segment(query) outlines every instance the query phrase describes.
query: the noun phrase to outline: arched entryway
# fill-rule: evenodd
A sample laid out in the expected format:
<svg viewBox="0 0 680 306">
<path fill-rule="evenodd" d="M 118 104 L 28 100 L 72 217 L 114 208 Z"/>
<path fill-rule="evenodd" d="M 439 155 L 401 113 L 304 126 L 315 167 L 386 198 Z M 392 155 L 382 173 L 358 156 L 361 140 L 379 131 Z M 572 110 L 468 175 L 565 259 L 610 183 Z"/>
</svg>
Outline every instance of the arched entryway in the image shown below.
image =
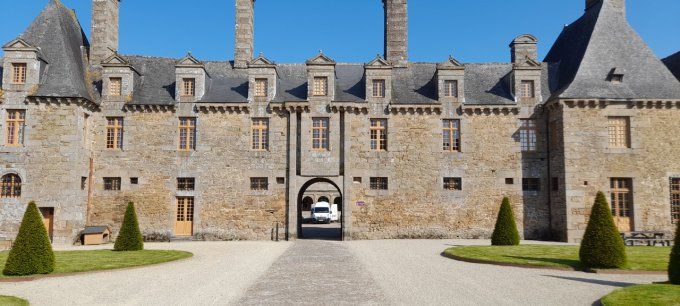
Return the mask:
<svg viewBox="0 0 680 306">
<path fill-rule="evenodd" d="M 315 178 L 306 182 L 299 190 L 297 198 L 297 208 L 298 222 L 297 226 L 298 238 L 303 239 L 338 240 L 342 240 L 342 230 L 343 226 L 342 219 L 340 212 L 342 204 L 337 206 L 337 221 L 334 221 L 329 224 L 319 223 L 314 223 L 311 217 L 311 208 L 313 200 L 311 197 L 304 194 L 309 190 L 314 190 L 314 192 L 325 191 L 323 194 L 335 194 L 339 195 L 334 198 L 332 204 L 336 204 L 337 199 L 342 197 L 342 192 L 336 183 L 329 179 L 325 178 Z M 327 196 L 319 196 L 317 202 L 326 202 L 331 203 L 331 199 Z"/>
</svg>

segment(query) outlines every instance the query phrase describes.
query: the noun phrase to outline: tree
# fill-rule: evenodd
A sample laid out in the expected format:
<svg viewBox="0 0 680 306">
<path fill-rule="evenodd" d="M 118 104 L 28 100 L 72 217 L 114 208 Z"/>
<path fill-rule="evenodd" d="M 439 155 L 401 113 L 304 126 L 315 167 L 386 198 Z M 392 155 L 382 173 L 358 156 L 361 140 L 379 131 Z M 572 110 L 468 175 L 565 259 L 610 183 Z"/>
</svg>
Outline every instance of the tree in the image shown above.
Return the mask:
<svg viewBox="0 0 680 306">
<path fill-rule="evenodd" d="M 125 214 L 122 226 L 114 246 L 114 251 L 134 251 L 143 250 L 143 238 L 138 224 L 137 217 L 133 202 L 129 202 Z"/>
<path fill-rule="evenodd" d="M 12 248 L 9 253 L 3 272 L 6 275 L 19 276 L 37 274 L 47 274 L 54 271 L 55 263 L 55 258 L 47 231 L 44 225 L 41 214 L 36 205 L 32 200 L 28 205 L 21 224 L 19 230 L 18 234 Z"/>
<path fill-rule="evenodd" d="M 587 268 L 623 268 L 626 264 L 626 256 L 624 242 L 615 225 L 610 208 L 605 196 L 603 192 L 598 192 L 595 200 L 587 227 L 580 246 L 579 257 L 582 265 Z"/>
<path fill-rule="evenodd" d="M 669 279 L 671 283 L 676 285 L 680 285 L 680 222 L 678 221 L 675 236 L 674 245 L 670 257 L 668 272 Z"/>
<path fill-rule="evenodd" d="M 508 246 L 519 245 L 520 239 L 510 201 L 508 197 L 504 197 L 497 219 L 494 231 L 492 237 L 492 245 L 497 246 Z"/>
</svg>

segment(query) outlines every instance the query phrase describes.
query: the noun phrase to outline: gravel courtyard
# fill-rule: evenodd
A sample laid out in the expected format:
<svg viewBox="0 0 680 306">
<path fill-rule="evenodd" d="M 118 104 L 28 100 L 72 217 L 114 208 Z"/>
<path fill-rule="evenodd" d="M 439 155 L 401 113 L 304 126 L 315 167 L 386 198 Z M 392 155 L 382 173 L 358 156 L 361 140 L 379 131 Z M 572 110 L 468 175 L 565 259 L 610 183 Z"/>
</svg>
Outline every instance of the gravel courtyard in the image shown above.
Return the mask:
<svg viewBox="0 0 680 306">
<path fill-rule="evenodd" d="M 649 283 L 667 279 L 662 275 L 602 275 L 574 272 L 516 268 L 466 263 L 444 258 L 440 254 L 445 248 L 455 245 L 483 244 L 485 241 L 455 240 L 396 240 L 340 242 L 332 241 L 301 240 L 294 242 L 194 242 L 148 243 L 147 249 L 173 249 L 191 251 L 195 256 L 187 260 L 147 267 L 43 279 L 18 283 L 0 283 L 0 294 L 17 296 L 28 299 L 32 305 L 222 305 L 228 304 L 269 305 L 297 304 L 430 305 L 455 304 L 459 305 L 486 304 L 515 305 L 538 304 L 567 305 L 591 305 L 602 296 L 617 288 L 639 283 Z"/>
</svg>

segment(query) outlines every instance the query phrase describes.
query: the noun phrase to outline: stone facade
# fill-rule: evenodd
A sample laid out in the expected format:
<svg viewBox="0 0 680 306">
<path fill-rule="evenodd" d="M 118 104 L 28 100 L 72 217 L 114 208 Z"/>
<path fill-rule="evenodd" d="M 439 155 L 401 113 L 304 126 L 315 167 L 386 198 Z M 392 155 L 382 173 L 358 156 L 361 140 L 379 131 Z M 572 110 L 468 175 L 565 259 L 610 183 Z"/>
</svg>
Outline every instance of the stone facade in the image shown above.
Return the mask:
<svg viewBox="0 0 680 306">
<path fill-rule="evenodd" d="M 487 238 L 491 234 L 502 197 L 510 196 L 521 235 L 525 238 L 576 242 L 581 238 L 596 191 L 610 192 L 610 178 L 630 178 L 633 183 L 633 229 L 672 231 L 669 178 L 680 177 L 679 141 L 680 84 L 636 36 L 626 40 L 642 69 L 625 56 L 612 54 L 613 62 L 587 58 L 596 52 L 579 52 L 571 46 L 594 45 L 607 33 L 629 33 L 622 12 L 623 0 L 588 0 L 583 18 L 566 28 L 544 62 L 537 59 L 537 39 L 525 33 L 511 41 L 509 63 L 463 64 L 452 56 L 440 63 L 408 63 L 406 0 L 384 0 L 386 16 L 386 54 L 363 64 L 338 63 L 321 52 L 303 64 L 277 64 L 262 55 L 252 59 L 254 0 L 236 0 L 237 28 L 234 62 L 203 62 L 190 55 L 178 60 L 117 54 L 117 1 L 94 0 L 92 47 L 84 37 L 70 37 L 82 32 L 70 9 L 53 0 L 24 35 L 4 46 L 0 108 L 0 136 L 6 139 L 8 110 L 25 110 L 24 140 L 20 146 L 0 145 L 0 175 L 17 174 L 22 180 L 20 198 L 0 197 L 0 237 L 14 238 L 27 202 L 34 199 L 41 208 L 54 208 L 54 242 L 73 243 L 85 225 L 108 225 L 116 236 L 128 201 L 135 202 L 143 235 L 149 240 L 165 240 L 178 236 L 177 222 L 191 221 L 190 237 L 208 240 L 270 239 L 272 230 L 278 223 L 287 239 L 300 237 L 304 197 L 317 201 L 323 196 L 340 201 L 343 239 L 437 238 Z M 609 149 L 608 117 L 625 117 L 630 119 L 630 148 Z M 59 34 L 81 43 L 70 54 L 90 49 L 90 63 L 61 56 L 64 46 L 53 44 Z M 180 126 L 181 118 L 195 119 L 195 147 L 180 151 Z M 386 121 L 386 150 L 372 148 L 372 118 Z M 460 149 L 444 149 L 444 120 L 456 120 Z M 113 135 L 108 131 L 108 118 L 122 118 L 121 148 L 106 148 Z M 26 84 L 13 84 L 12 63 L 28 63 Z M 595 75 L 603 80 L 593 89 L 577 91 L 583 79 Z M 195 80 L 194 96 L 183 96 L 179 87 L 186 78 Z M 326 79 L 326 95 L 314 93 L 316 78 Z M 624 74 L 623 85 L 611 84 L 612 74 Z M 120 80 L 120 94 L 110 92 L 112 79 Z M 253 131 L 255 121 L 267 125 L 263 135 Z M 459 188 L 444 188 L 446 179 L 460 182 Z M 108 178 L 119 179 L 120 186 L 104 186 Z M 191 189 L 179 183 L 184 177 L 193 179 Z M 371 181 L 379 178 L 388 180 L 384 189 Z M 264 149 L 252 146 L 266 136 Z M 327 141 L 328 146 L 314 148 L 314 142 Z M 589 21 L 609 24 L 588 28 Z M 636 76 L 637 71 L 647 71 L 649 78 Z M 591 42 L 578 42 L 579 37 L 592 37 Z M 109 35 L 97 29 L 111 29 L 116 35 Z M 47 27 L 55 19 L 65 24 Z M 323 131 L 315 122 L 328 122 Z M 42 33 L 55 30 L 47 40 Z M 114 49 L 102 56 L 102 48 Z"/>
</svg>

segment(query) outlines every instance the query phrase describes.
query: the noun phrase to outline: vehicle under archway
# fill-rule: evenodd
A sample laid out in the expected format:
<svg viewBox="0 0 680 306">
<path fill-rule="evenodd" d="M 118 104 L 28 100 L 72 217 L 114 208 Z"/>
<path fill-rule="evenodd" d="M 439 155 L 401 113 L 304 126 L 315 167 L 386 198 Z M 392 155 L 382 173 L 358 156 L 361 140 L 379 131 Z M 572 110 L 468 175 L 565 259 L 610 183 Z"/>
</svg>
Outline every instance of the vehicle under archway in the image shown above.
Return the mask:
<svg viewBox="0 0 680 306">
<path fill-rule="evenodd" d="M 302 186 L 298 194 L 297 200 L 298 206 L 298 238 L 303 239 L 336 240 L 342 240 L 342 218 L 340 211 L 340 205 L 330 202 L 330 198 L 337 199 L 342 197 L 341 190 L 333 181 L 323 178 L 317 178 L 309 181 Z M 316 203 L 324 202 L 329 203 L 318 208 L 317 217 L 324 216 L 328 216 L 332 218 L 329 223 L 323 218 L 314 219 Z M 309 204 L 314 199 L 318 199 L 315 203 Z"/>
</svg>

